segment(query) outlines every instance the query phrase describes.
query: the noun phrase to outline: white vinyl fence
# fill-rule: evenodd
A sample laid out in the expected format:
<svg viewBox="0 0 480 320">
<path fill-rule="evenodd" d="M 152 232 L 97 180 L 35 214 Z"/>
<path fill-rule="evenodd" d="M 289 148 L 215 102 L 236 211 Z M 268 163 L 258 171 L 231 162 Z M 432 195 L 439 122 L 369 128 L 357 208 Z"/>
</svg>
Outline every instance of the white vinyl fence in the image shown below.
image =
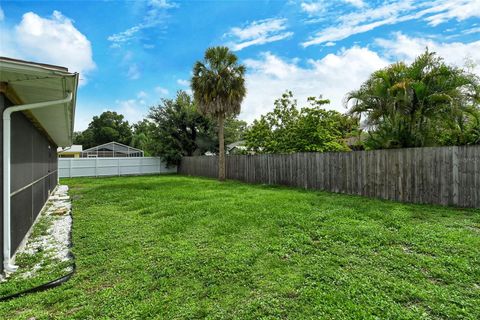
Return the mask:
<svg viewBox="0 0 480 320">
<path fill-rule="evenodd" d="M 59 158 L 58 164 L 59 174 L 59 178 L 78 177 L 90 177 L 111 176 L 140 175 L 166 173 L 177 173 L 177 167 L 171 167 L 167 168 L 165 164 L 158 158 L 152 157 L 136 157 L 134 158 Z"/>
</svg>

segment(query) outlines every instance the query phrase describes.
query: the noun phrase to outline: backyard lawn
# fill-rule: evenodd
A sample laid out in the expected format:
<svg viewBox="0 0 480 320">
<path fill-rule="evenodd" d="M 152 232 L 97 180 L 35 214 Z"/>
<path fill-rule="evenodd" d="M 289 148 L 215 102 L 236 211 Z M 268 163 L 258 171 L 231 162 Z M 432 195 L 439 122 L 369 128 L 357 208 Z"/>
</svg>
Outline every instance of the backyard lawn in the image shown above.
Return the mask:
<svg viewBox="0 0 480 320">
<path fill-rule="evenodd" d="M 322 192 L 230 182 L 220 183 L 214 180 L 169 175 L 162 176 L 106 178 L 102 179 L 68 179 L 61 182 L 70 186 L 73 199 L 73 237 L 78 273 L 66 284 L 51 290 L 0 303 L 0 319 L 98 319 L 103 318 L 126 319 L 260 319 L 323 319 L 480 319 L 480 210 L 467 210 L 424 205 L 412 205 Z"/>
</svg>

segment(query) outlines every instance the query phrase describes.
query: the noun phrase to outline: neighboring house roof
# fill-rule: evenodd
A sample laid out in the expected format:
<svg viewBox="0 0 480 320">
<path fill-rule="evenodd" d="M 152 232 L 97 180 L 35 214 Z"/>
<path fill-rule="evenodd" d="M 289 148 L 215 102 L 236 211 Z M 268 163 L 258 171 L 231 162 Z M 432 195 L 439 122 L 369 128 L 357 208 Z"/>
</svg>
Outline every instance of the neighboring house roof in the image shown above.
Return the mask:
<svg viewBox="0 0 480 320">
<path fill-rule="evenodd" d="M 125 145 L 114 141 L 107 143 L 103 144 L 87 149 L 83 150 L 83 153 L 102 151 L 106 151 L 105 150 L 118 152 L 133 153 L 143 152 L 143 150 Z"/>
<path fill-rule="evenodd" d="M 83 150 L 83 146 L 81 145 L 73 145 L 70 147 L 62 148 L 58 148 L 57 151 L 59 153 L 81 153 Z"/>
<path fill-rule="evenodd" d="M 67 68 L 52 65 L 37 63 L 4 57 L 0 57 L 0 88 L 11 102 L 17 105 L 64 99 L 70 92 L 74 96 L 70 102 L 59 105 L 54 105 L 43 108 L 28 110 L 23 112 L 40 128 L 56 145 L 63 147 L 70 146 L 72 143 L 76 98 L 79 78 L 78 73 L 70 73 Z"/>
</svg>

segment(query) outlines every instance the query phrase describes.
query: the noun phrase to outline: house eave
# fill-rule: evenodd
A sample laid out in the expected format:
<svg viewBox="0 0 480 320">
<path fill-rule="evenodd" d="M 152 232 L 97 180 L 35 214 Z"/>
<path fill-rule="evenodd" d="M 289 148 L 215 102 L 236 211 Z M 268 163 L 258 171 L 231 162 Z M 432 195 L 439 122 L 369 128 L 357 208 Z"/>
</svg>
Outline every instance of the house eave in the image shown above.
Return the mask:
<svg viewBox="0 0 480 320">
<path fill-rule="evenodd" d="M 0 91 L 4 93 L 10 101 L 16 105 L 23 104 L 28 104 L 52 100 L 57 100 L 66 96 L 69 91 L 74 95 L 70 102 L 34 110 L 27 110 L 23 113 L 58 146 L 64 147 L 72 145 L 76 99 L 79 78 L 77 73 L 69 73 L 66 68 L 49 65 L 35 63 L 8 58 L 0 57 Z"/>
</svg>

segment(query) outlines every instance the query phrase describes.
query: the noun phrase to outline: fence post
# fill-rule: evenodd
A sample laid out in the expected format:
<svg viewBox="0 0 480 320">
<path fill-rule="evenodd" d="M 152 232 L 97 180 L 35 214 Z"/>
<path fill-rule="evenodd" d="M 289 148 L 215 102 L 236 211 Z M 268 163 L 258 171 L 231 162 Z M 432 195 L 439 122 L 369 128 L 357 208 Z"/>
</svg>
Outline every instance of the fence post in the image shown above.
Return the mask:
<svg viewBox="0 0 480 320">
<path fill-rule="evenodd" d="M 453 204 L 458 206 L 459 202 L 459 173 L 458 152 L 458 148 L 459 147 L 456 146 L 452 147 L 452 178 L 453 198 Z"/>
</svg>

